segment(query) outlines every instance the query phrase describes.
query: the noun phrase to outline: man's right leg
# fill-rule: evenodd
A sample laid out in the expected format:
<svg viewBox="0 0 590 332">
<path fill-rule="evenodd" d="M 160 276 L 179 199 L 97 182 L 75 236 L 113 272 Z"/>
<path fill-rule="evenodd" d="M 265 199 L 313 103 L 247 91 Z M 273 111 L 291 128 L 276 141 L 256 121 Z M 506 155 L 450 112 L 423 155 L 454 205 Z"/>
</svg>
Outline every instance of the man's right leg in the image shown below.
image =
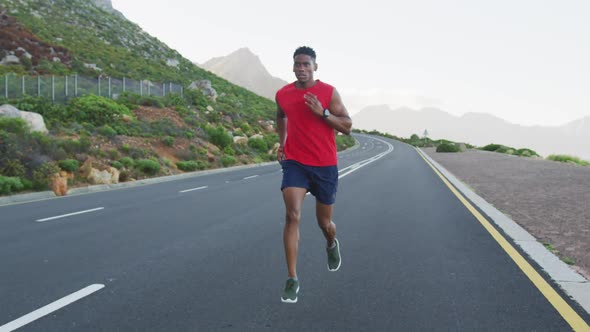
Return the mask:
<svg viewBox="0 0 590 332">
<path fill-rule="evenodd" d="M 307 192 L 307 188 L 291 187 L 287 187 L 282 190 L 286 210 L 286 214 L 283 238 L 289 278 L 297 278 L 296 269 L 298 251 L 299 227 L 300 218 L 303 201 Z"/>
<path fill-rule="evenodd" d="M 285 252 L 288 270 L 288 279 L 280 301 L 287 303 L 296 303 L 298 298 L 299 284 L 296 271 L 296 267 L 298 251 L 299 229 L 299 224 L 301 212 L 301 208 L 307 189 L 296 187 L 286 187 L 282 189 L 286 210 L 286 215 L 283 238 L 284 236 L 284 242 Z"/>
</svg>

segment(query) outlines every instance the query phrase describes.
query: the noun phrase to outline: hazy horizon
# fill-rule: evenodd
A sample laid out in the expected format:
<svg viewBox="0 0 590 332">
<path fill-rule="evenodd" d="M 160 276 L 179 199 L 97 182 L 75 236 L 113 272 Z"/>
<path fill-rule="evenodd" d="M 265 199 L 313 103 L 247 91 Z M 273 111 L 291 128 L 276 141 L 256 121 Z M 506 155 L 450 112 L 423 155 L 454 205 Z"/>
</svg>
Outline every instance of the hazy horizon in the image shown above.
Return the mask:
<svg viewBox="0 0 590 332">
<path fill-rule="evenodd" d="M 234 0 L 200 3 L 178 0 L 170 0 L 164 8 L 160 3 L 134 0 L 112 0 L 113 6 L 129 19 L 192 61 L 202 63 L 214 57 L 225 56 L 242 47 L 247 47 L 259 57 L 271 75 L 289 81 L 295 80 L 291 71 L 293 50 L 302 44 L 314 47 L 318 55 L 319 68 L 316 77 L 337 87 L 352 115 L 368 105 L 387 104 L 393 107 L 406 106 L 413 108 L 435 107 L 458 116 L 471 112 L 491 114 L 515 124 L 526 125 L 559 126 L 590 115 L 590 99 L 587 92 L 590 85 L 590 44 L 586 41 L 590 31 L 590 21 L 583 16 L 590 11 L 590 3 L 581 1 L 541 3 L 530 0 L 515 2 L 454 1 L 453 4 L 424 0 L 408 2 L 370 0 L 361 6 L 333 1 L 323 1 L 305 8 L 286 10 L 284 6 L 270 0 L 256 0 L 246 3 Z M 334 20 L 334 9 L 339 13 Z"/>
</svg>

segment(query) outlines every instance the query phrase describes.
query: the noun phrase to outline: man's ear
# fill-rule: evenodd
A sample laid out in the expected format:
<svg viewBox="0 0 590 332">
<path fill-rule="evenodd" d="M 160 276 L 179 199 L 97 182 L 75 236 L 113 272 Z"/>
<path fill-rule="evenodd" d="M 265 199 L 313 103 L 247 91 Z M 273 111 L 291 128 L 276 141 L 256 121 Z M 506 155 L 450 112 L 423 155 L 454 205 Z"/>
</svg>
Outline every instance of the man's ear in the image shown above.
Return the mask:
<svg viewBox="0 0 590 332">
<path fill-rule="evenodd" d="M 318 67 L 318 64 L 316 63 L 314 63 L 314 71 L 317 71 Z"/>
</svg>

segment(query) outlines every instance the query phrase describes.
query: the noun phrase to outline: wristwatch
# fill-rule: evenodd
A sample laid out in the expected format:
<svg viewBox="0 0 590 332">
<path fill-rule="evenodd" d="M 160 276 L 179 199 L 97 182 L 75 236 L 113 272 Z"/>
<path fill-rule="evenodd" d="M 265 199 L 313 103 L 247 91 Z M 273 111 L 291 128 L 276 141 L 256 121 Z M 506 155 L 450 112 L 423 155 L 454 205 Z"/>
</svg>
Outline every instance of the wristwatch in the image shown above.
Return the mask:
<svg viewBox="0 0 590 332">
<path fill-rule="evenodd" d="M 327 118 L 331 113 L 330 113 L 329 109 L 324 109 L 323 114 L 323 118 Z"/>
</svg>

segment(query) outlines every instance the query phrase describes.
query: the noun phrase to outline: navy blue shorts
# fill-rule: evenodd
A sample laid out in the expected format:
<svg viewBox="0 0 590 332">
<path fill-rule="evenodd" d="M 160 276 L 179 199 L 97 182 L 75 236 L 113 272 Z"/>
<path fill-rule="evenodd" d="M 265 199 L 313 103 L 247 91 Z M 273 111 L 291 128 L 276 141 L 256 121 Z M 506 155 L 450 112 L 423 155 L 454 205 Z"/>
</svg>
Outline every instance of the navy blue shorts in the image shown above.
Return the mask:
<svg viewBox="0 0 590 332">
<path fill-rule="evenodd" d="M 338 185 L 338 170 L 337 166 L 308 166 L 292 160 L 283 160 L 281 164 L 283 172 L 283 177 L 281 186 L 281 190 L 287 187 L 294 187 L 305 188 L 309 192 L 316 197 L 316 200 L 323 204 L 330 205 L 334 204 Z"/>
</svg>

